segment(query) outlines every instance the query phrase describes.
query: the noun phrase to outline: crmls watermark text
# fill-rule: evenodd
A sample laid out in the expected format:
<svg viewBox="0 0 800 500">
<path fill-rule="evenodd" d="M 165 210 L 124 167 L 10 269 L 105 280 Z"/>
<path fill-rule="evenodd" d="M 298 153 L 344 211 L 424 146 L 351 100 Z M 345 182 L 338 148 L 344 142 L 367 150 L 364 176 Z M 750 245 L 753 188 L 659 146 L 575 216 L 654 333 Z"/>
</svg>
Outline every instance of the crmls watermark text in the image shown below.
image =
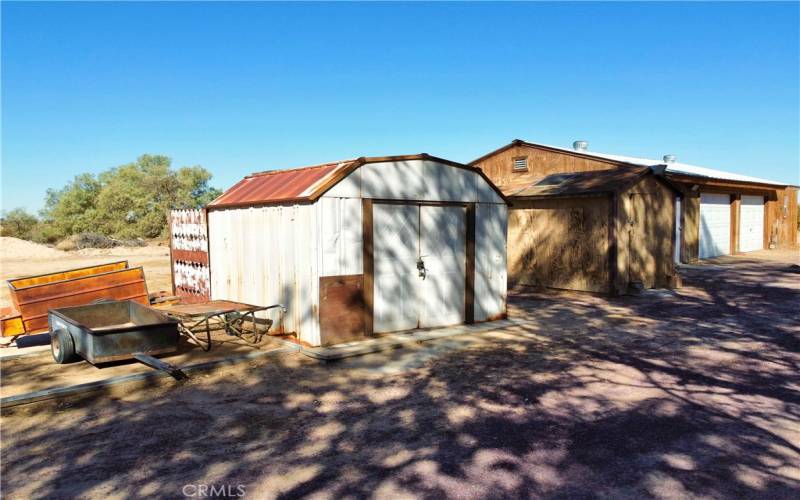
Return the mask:
<svg viewBox="0 0 800 500">
<path fill-rule="evenodd" d="M 246 488 L 244 485 L 218 484 L 200 484 L 188 484 L 183 486 L 181 491 L 185 497 L 200 498 L 225 498 L 244 497 L 246 493 Z"/>
</svg>

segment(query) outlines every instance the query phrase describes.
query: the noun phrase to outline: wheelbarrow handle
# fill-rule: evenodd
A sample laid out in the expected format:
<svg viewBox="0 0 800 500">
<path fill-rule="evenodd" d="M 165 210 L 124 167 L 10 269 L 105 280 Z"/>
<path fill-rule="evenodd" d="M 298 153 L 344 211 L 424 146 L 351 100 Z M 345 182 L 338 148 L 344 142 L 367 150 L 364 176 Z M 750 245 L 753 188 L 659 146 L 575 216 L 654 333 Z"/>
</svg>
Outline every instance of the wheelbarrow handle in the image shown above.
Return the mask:
<svg viewBox="0 0 800 500">
<path fill-rule="evenodd" d="M 262 310 L 267 310 L 275 308 L 280 308 L 282 313 L 286 313 L 287 311 L 286 307 L 281 304 L 275 304 L 268 306 L 259 309 Z"/>
</svg>

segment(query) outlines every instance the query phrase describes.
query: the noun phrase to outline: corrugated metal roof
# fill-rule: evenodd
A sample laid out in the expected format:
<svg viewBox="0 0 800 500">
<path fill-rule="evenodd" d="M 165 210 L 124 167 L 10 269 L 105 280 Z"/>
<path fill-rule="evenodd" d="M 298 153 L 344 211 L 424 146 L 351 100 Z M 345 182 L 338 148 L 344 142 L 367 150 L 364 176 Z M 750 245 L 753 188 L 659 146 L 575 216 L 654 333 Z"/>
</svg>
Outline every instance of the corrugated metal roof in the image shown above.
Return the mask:
<svg viewBox="0 0 800 500">
<path fill-rule="evenodd" d="M 697 166 L 679 162 L 670 163 L 666 163 L 662 160 L 626 156 L 601 153 L 587 151 L 582 153 L 601 158 L 608 159 L 637 165 L 653 167 L 653 166 L 666 165 L 666 173 L 670 174 L 692 176 L 723 180 L 785 186 L 789 184 L 720 170 Z"/>
<path fill-rule="evenodd" d="M 662 160 L 602 153 L 590 151 L 575 151 L 574 149 L 538 143 L 533 143 L 516 139 L 508 145 L 498 149 L 471 162 L 470 165 L 474 165 L 486 158 L 515 145 L 527 145 L 562 151 L 566 153 L 574 154 L 614 161 L 631 165 L 652 167 L 666 165 L 666 173 L 670 174 L 691 176 L 747 183 L 753 183 L 780 186 L 789 186 L 789 183 L 775 181 L 703 167 L 678 162 L 672 163 L 666 163 Z"/>
<path fill-rule="evenodd" d="M 621 167 L 615 169 L 559 174 L 554 174 L 532 181 L 501 186 L 499 187 L 507 196 L 516 198 L 527 197 L 562 197 L 595 195 L 615 192 L 623 189 L 645 175 L 649 174 L 651 169 L 644 167 Z"/>
<path fill-rule="evenodd" d="M 283 170 L 266 171 L 249 175 L 211 202 L 208 207 L 219 207 L 309 200 L 314 193 L 316 188 L 332 177 L 338 172 L 353 164 L 356 160 L 346 160 L 307 167 Z"/>
<path fill-rule="evenodd" d="M 355 169 L 364 164 L 371 163 L 418 160 L 428 160 L 475 172 L 505 201 L 505 196 L 481 169 L 422 153 L 413 155 L 374 157 L 364 157 L 293 169 L 266 171 L 249 175 L 207 205 L 208 208 L 217 208 L 313 201 Z"/>
</svg>

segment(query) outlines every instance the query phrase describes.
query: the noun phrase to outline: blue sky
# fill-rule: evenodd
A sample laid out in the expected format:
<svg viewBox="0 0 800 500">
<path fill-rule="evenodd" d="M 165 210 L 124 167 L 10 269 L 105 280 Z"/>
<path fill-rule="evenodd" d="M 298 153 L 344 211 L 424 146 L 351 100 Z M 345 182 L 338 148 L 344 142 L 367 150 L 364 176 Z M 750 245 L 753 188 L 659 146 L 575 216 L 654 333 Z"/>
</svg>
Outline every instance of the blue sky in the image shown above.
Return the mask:
<svg viewBox="0 0 800 500">
<path fill-rule="evenodd" d="M 392 4 L 39 3 L 2 3 L 2 207 L 41 208 L 46 187 L 61 187 L 77 173 L 102 170 L 134 160 L 140 153 L 168 154 L 176 166 L 200 164 L 214 172 L 213 184 L 225 189 L 250 171 L 289 167 L 360 156 L 426 152 L 465 163 L 516 138 L 564 146 L 585 138 L 596 151 L 661 158 L 664 153 L 675 153 L 680 161 L 800 184 L 800 49 L 798 4 L 652 4 L 544 3 Z"/>
</svg>

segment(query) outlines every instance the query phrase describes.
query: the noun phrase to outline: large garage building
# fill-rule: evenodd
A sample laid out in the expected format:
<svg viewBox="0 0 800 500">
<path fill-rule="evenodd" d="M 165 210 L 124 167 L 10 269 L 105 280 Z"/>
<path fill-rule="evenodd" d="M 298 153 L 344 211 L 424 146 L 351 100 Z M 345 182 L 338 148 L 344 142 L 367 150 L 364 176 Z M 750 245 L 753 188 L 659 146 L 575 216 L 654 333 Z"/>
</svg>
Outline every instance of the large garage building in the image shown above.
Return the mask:
<svg viewBox="0 0 800 500">
<path fill-rule="evenodd" d="M 474 162 L 494 181 L 510 200 L 508 239 L 509 280 L 514 285 L 527 285 L 616 294 L 627 292 L 631 288 L 673 287 L 678 283 L 674 263 L 675 206 L 682 194 L 672 184 L 647 167 L 572 154 L 558 149 L 516 141 Z"/>
<path fill-rule="evenodd" d="M 667 247 L 673 262 L 686 262 L 728 254 L 795 245 L 797 238 L 797 186 L 681 163 L 672 154 L 658 160 L 590 152 L 586 141 L 578 141 L 569 149 L 516 140 L 470 163 L 482 169 L 509 198 L 512 208 L 509 217 L 509 279 L 513 282 L 579 290 L 622 292 L 631 285 L 650 287 L 676 283 L 673 269 L 662 258 Z M 622 182 L 638 169 L 644 169 L 655 174 L 646 184 Z M 570 189 L 560 191 L 552 186 L 560 180 L 569 184 Z M 632 250 L 641 256 L 628 260 Z M 604 221 L 616 219 L 616 224 L 604 225 Z M 605 185 L 602 191 L 591 186 Z M 601 218 L 605 206 L 609 212 Z"/>
</svg>

